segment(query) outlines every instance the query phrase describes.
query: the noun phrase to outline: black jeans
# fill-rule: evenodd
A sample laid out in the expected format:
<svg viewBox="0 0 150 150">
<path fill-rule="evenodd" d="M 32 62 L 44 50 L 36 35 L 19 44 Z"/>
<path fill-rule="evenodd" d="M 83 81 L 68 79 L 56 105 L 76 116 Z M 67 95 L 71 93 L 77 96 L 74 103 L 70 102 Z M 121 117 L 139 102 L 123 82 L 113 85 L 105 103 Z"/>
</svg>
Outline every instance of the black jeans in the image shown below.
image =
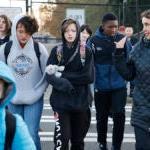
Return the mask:
<svg viewBox="0 0 150 150">
<path fill-rule="evenodd" d="M 121 88 L 123 89 L 119 89 L 105 92 L 103 91 L 101 91 L 95 92 L 95 98 L 96 116 L 97 122 L 98 142 L 102 144 L 107 144 L 107 140 L 106 142 L 107 136 L 107 132 L 108 116 L 111 109 L 114 124 L 113 129 L 113 136 L 112 143 L 115 149 L 120 149 L 123 138 L 125 121 L 125 107 L 127 95 L 127 91 L 126 88 Z"/>
<path fill-rule="evenodd" d="M 150 133 L 145 131 L 145 130 L 142 129 L 137 127 L 134 127 L 135 133 L 136 145 L 135 143 L 136 150 L 150 150 Z"/>
<path fill-rule="evenodd" d="M 77 112 L 67 112 L 59 113 L 59 118 L 60 119 L 56 120 L 55 128 L 54 141 L 54 146 L 55 144 L 54 150 L 58 150 L 56 149 L 63 150 L 69 150 L 69 140 L 71 145 L 71 150 L 84 150 L 84 139 L 88 131 L 90 125 L 91 117 L 91 113 L 89 108 L 87 111 Z"/>
</svg>

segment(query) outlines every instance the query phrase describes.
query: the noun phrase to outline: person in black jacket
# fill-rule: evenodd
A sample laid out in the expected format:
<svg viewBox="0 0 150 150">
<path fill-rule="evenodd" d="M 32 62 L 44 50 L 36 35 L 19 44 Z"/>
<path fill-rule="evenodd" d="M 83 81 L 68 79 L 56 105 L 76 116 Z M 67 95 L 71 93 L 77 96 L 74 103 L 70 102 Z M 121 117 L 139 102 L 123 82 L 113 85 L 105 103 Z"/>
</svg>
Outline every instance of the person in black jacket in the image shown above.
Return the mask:
<svg viewBox="0 0 150 150">
<path fill-rule="evenodd" d="M 121 144 L 123 139 L 125 119 L 125 108 L 127 93 L 126 85 L 126 81 L 121 77 L 116 69 L 114 64 L 112 55 L 115 49 L 115 42 L 116 42 L 120 40 L 125 36 L 118 32 L 118 21 L 116 16 L 112 13 L 107 13 L 103 16 L 102 21 L 102 26 L 100 26 L 97 30 L 95 34 L 89 41 L 88 45 L 93 49 L 94 57 L 95 71 L 95 75 L 96 77 L 94 86 L 95 92 L 94 96 L 96 111 L 97 128 L 98 136 L 98 141 L 100 150 L 107 150 L 107 131 L 108 117 L 111 109 L 114 124 L 113 128 L 113 132 L 112 149 L 115 150 L 120 150 L 121 148 Z M 127 42 L 126 40 L 126 44 L 123 50 L 126 56 L 126 58 L 131 47 L 131 45 L 128 40 Z"/>
<path fill-rule="evenodd" d="M 118 71 L 123 78 L 127 80 L 134 80 L 135 85 L 133 93 L 133 106 L 131 116 L 131 124 L 134 126 L 136 143 L 136 150 L 150 150 L 150 9 L 145 11 L 141 14 L 141 16 L 143 27 L 143 31 L 144 35 L 140 40 L 133 48 L 133 49 L 130 53 L 129 59 L 126 63 L 125 57 L 124 59 L 124 54 L 123 50 L 125 39 L 121 40 L 120 42 L 116 43 L 116 49 L 114 58 L 115 62 L 115 65 Z"/>
<path fill-rule="evenodd" d="M 53 48 L 50 55 L 47 63 L 46 74 L 46 78 L 49 83 L 53 86 L 52 93 L 50 97 L 50 103 L 54 112 L 55 119 L 56 119 L 54 139 L 54 149 L 69 150 L 69 140 L 71 144 L 71 150 L 84 150 L 84 139 L 88 130 L 90 122 L 90 101 L 91 101 L 89 84 L 93 82 L 94 78 L 94 71 L 93 58 L 91 50 L 86 47 L 85 54 L 85 60 L 83 64 L 81 60 L 80 43 L 80 32 L 78 23 L 72 19 L 65 19 L 62 23 L 61 27 L 62 39 L 62 44 L 59 45 Z"/>
</svg>

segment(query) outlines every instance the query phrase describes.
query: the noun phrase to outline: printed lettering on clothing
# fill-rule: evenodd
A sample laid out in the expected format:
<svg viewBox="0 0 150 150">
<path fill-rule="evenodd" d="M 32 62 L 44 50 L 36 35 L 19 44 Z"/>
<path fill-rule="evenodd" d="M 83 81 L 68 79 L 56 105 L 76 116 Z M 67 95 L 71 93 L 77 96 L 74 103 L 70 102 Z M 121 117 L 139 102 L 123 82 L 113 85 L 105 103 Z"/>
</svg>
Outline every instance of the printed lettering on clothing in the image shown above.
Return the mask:
<svg viewBox="0 0 150 150">
<path fill-rule="evenodd" d="M 24 55 L 23 53 L 22 55 L 20 55 L 17 57 L 16 58 L 12 63 L 14 65 L 12 66 L 14 71 L 15 71 L 15 73 L 21 76 L 23 76 L 29 73 L 32 68 L 33 61 L 29 57 Z"/>
<path fill-rule="evenodd" d="M 57 119 L 56 122 L 55 136 L 56 142 L 56 149 L 59 150 L 60 150 L 62 146 L 61 135 L 61 127 L 59 121 L 59 119 Z"/>
</svg>

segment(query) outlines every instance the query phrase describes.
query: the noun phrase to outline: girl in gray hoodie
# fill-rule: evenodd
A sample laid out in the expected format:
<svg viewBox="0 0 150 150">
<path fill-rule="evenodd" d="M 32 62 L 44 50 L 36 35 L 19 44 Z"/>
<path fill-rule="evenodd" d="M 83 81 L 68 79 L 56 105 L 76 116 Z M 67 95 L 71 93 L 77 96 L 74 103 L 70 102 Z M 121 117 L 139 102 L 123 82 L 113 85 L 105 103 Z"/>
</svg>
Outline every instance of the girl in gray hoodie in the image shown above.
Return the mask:
<svg viewBox="0 0 150 150">
<path fill-rule="evenodd" d="M 26 123 L 28 127 L 30 133 L 35 143 L 37 150 L 41 150 L 40 139 L 38 133 L 39 126 L 43 108 L 43 95 L 45 90 L 47 86 L 47 82 L 44 79 L 44 74 L 43 74 L 45 69 L 48 56 L 48 54 L 46 48 L 40 43 L 38 43 L 40 54 L 40 66 L 39 64 L 34 47 L 34 42 L 32 36 L 33 33 L 37 32 L 38 28 L 38 25 L 35 19 L 29 16 L 18 16 L 13 20 L 12 29 L 12 44 L 7 60 L 4 59 L 6 59 L 4 55 L 4 53 L 5 45 L 1 47 L 0 52 L 0 60 L 7 62 L 7 63 L 11 68 L 16 81 L 17 94 L 16 95 L 9 106 L 9 110 L 14 113 L 20 114 Z"/>
</svg>

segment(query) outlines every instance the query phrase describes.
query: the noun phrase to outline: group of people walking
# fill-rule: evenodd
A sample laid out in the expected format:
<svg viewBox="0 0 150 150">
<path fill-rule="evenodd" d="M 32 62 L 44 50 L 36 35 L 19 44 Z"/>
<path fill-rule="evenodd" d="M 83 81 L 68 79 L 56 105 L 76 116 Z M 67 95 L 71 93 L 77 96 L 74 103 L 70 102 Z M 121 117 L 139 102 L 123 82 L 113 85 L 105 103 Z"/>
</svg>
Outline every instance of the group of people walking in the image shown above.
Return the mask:
<svg viewBox="0 0 150 150">
<path fill-rule="evenodd" d="M 109 114 L 111 112 L 114 124 L 113 125 L 112 145 L 111 150 L 121 150 L 124 132 L 125 120 L 125 108 L 127 97 L 126 81 L 134 80 L 133 105 L 131 119 L 131 123 L 134 127 L 136 143 L 136 150 L 150 150 L 150 129 L 149 90 L 150 80 L 149 76 L 150 72 L 150 61 L 149 57 L 150 53 L 150 10 L 145 10 L 141 16 L 143 27 L 143 35 L 137 44 L 133 46 L 126 36 L 118 32 L 118 21 L 117 16 L 112 13 L 107 13 L 102 16 L 101 23 L 92 37 L 92 31 L 88 25 L 83 25 L 81 28 L 76 20 L 69 18 L 62 21 L 61 28 L 62 43 L 53 48 L 49 56 L 47 51 L 43 44 L 35 41 L 32 36 L 38 29 L 38 25 L 36 19 L 30 16 L 24 15 L 19 15 L 13 20 L 12 25 L 8 18 L 4 15 L 0 16 L 0 43 L 3 44 L 0 48 L 0 104 L 1 123 L 0 140 L 0 149 L 17 149 L 18 146 L 20 150 L 41 150 L 40 138 L 38 134 L 43 107 L 44 100 L 43 99 L 44 93 L 48 85 L 52 85 L 52 92 L 50 96 L 50 104 L 53 110 L 55 119 L 54 140 L 54 150 L 84 150 L 84 140 L 90 126 L 91 116 L 90 108 L 93 98 L 96 110 L 97 132 L 97 141 L 100 150 L 108 150 L 107 141 L 107 127 Z M 14 137 L 11 143 L 6 140 L 8 129 L 7 121 L 8 111 L 15 114 L 16 125 Z"/>
</svg>

